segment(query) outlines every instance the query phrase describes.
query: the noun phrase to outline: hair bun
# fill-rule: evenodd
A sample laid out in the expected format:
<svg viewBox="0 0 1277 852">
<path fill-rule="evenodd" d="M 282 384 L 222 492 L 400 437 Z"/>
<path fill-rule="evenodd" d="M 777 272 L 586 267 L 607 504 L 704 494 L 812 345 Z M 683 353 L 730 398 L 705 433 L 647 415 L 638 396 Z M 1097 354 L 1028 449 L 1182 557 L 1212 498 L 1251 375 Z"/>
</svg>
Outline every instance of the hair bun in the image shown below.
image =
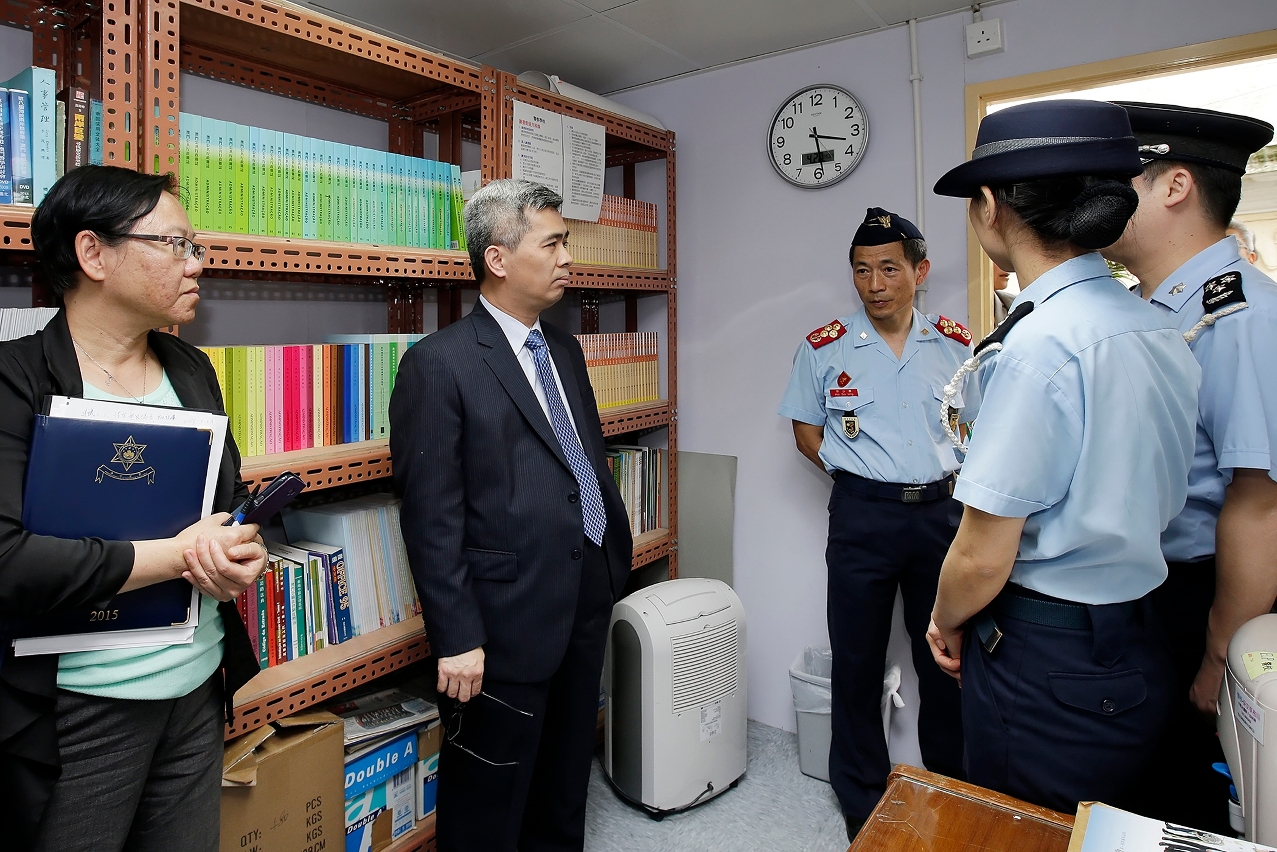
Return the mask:
<svg viewBox="0 0 1277 852">
<path fill-rule="evenodd" d="M 1083 190 L 1076 198 L 1069 221 L 1069 237 L 1072 242 L 1083 248 L 1095 250 L 1107 247 L 1119 239 L 1138 204 L 1138 194 L 1127 184 L 1114 180 L 1104 180 Z"/>
</svg>

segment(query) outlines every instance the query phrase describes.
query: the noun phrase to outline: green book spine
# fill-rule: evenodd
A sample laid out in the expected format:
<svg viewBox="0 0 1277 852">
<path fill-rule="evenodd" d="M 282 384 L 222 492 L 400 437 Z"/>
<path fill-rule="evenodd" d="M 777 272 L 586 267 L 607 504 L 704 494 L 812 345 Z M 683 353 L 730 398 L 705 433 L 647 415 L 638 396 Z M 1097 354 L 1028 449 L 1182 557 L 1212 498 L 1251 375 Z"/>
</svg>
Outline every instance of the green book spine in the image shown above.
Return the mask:
<svg viewBox="0 0 1277 852">
<path fill-rule="evenodd" d="M 432 196 L 435 213 L 435 247 L 441 249 L 448 249 L 447 237 L 448 231 L 447 223 L 448 219 L 447 208 L 444 203 L 442 173 L 442 163 L 432 162 Z"/>
<path fill-rule="evenodd" d="M 420 247 L 420 237 L 419 194 L 417 188 L 417 170 L 419 159 L 414 157 L 406 157 L 406 212 L 407 218 L 406 227 L 407 231 L 406 235 L 407 245 L 414 247 Z"/>
<path fill-rule="evenodd" d="M 397 334 L 393 340 L 388 345 L 388 391 L 393 392 L 395 381 L 397 374 L 397 368 L 400 352 L 400 347 Z"/>
<path fill-rule="evenodd" d="M 392 153 L 385 154 L 387 191 L 386 219 L 385 223 L 387 242 L 392 245 L 400 245 L 399 236 L 400 232 L 398 194 L 399 190 L 398 171 L 398 165 L 399 155 Z"/>
<path fill-rule="evenodd" d="M 367 208 L 368 204 L 367 173 L 365 162 L 365 149 L 356 146 L 352 152 L 352 177 L 354 184 L 354 210 L 355 220 L 353 224 L 354 242 L 365 243 L 369 242 L 369 236 L 367 216 Z"/>
<path fill-rule="evenodd" d="M 288 237 L 288 185 L 287 166 L 284 156 L 283 142 L 284 134 L 278 131 L 273 131 L 273 159 L 276 178 L 275 183 L 276 217 L 273 227 L 272 235 L 278 237 Z"/>
<path fill-rule="evenodd" d="M 396 189 L 395 193 L 396 211 L 396 244 L 402 246 L 408 246 L 408 233 L 407 216 L 408 212 L 407 197 L 407 164 L 408 158 L 402 155 L 395 155 L 395 173 Z"/>
<path fill-rule="evenodd" d="M 231 397 L 233 401 L 231 413 L 231 427 L 238 448 L 242 456 L 255 455 L 253 446 L 248 439 L 247 348 L 243 346 L 230 347 L 230 354 L 232 363 L 231 378 Z"/>
<path fill-rule="evenodd" d="M 199 187 L 199 177 L 196 167 L 197 158 L 196 135 L 196 116 L 179 112 L 180 140 L 180 161 L 182 198 L 193 226 L 197 231 L 202 227 L 200 220 L 201 209 Z"/>
<path fill-rule="evenodd" d="M 246 350 L 246 440 L 250 449 L 250 454 L 255 456 L 264 455 L 264 442 L 259 442 L 259 433 L 263 432 L 260 422 L 259 408 L 257 400 L 260 381 L 258 373 L 259 369 L 258 347 L 248 346 Z"/>
<path fill-rule="evenodd" d="M 305 639 L 309 633 L 309 621 L 306 610 L 306 585 L 304 575 L 304 567 L 294 562 L 289 574 L 293 583 L 293 609 L 292 616 L 295 622 L 296 654 L 299 657 L 308 654 L 308 643 Z"/>
<path fill-rule="evenodd" d="M 216 166 L 215 179 L 215 190 L 217 194 L 215 199 L 217 230 L 221 232 L 233 232 L 234 221 L 231 199 L 233 176 L 230 157 L 231 145 L 227 138 L 227 121 L 213 120 L 214 130 Z"/>
<path fill-rule="evenodd" d="M 315 140 L 304 137 L 299 137 L 300 156 L 302 171 L 303 203 L 303 237 L 307 239 L 315 239 L 317 235 L 317 201 L 315 151 Z"/>
<path fill-rule="evenodd" d="M 200 169 L 201 195 L 201 217 L 202 227 L 210 231 L 216 231 L 218 226 L 215 197 L 216 167 L 216 154 L 214 132 L 211 119 L 199 117 L 198 121 Z"/>
<path fill-rule="evenodd" d="M 325 141 L 317 141 L 317 190 L 318 194 L 317 213 L 317 238 L 323 240 L 331 240 L 331 160 L 332 143 Z"/>
<path fill-rule="evenodd" d="M 333 240 L 341 242 L 350 242 L 349 223 L 349 198 L 346 182 L 346 160 L 348 156 L 348 146 L 338 143 L 333 143 Z"/>
<path fill-rule="evenodd" d="M 254 366 L 252 377 L 254 384 L 253 410 L 256 412 L 257 424 L 254 434 L 258 455 L 266 455 L 266 416 L 265 359 L 265 346 L 253 346 L 251 350 L 254 361 Z"/>
<path fill-rule="evenodd" d="M 233 200 L 235 215 L 235 233 L 250 234 L 249 184 L 249 150 L 248 127 L 243 125 L 229 124 L 232 131 L 230 137 L 233 144 L 232 154 L 233 172 Z"/>
<path fill-rule="evenodd" d="M 260 153 L 261 138 L 259 128 L 252 127 L 248 129 L 248 184 L 249 234 L 262 234 L 261 228 L 263 219 L 260 166 L 261 162 Z"/>
<path fill-rule="evenodd" d="M 304 197 L 305 193 L 303 163 L 302 138 L 292 134 L 285 134 L 289 140 L 286 144 L 289 150 L 289 157 L 291 173 L 290 180 L 290 191 L 292 198 L 290 225 L 290 236 L 294 238 L 303 238 L 305 233 L 305 212 Z"/>
<path fill-rule="evenodd" d="M 457 244 L 453 247 L 463 251 L 468 250 L 464 231 L 462 190 L 460 166 L 454 164 L 450 166 L 451 176 L 451 203 L 454 240 Z"/>
</svg>

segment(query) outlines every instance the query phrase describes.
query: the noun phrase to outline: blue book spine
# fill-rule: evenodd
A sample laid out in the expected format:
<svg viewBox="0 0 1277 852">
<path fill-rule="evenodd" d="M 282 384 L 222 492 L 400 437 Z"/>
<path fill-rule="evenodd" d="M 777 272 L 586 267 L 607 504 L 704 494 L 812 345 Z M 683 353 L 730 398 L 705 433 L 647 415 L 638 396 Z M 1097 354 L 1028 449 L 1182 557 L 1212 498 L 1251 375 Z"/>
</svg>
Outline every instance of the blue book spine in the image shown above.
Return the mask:
<svg viewBox="0 0 1277 852">
<path fill-rule="evenodd" d="M 3 84 L 11 89 L 23 90 L 29 93 L 28 104 L 28 135 L 31 161 L 32 203 L 39 204 L 57 179 L 56 112 L 56 72 L 52 69 L 35 66 L 30 66 Z"/>
<path fill-rule="evenodd" d="M 90 100 L 90 163 L 100 165 L 104 163 L 104 129 L 103 125 L 104 117 L 103 101 L 98 100 Z"/>
<path fill-rule="evenodd" d="M 350 590 L 343 550 L 337 549 L 329 556 L 329 570 L 333 604 L 331 608 L 335 618 L 337 642 L 343 642 L 354 637 L 354 627 L 352 618 Z"/>
<path fill-rule="evenodd" d="M 9 105 L 8 90 L 0 87 L 0 204 L 13 204 L 12 183 L 12 177 L 9 165 Z"/>
<path fill-rule="evenodd" d="M 357 347 L 358 363 L 358 410 L 357 441 L 370 440 L 369 426 L 370 396 L 370 384 L 368 380 L 369 356 L 370 346 L 361 344 Z"/>
<path fill-rule="evenodd" d="M 30 139 L 29 95 L 25 90 L 9 89 L 9 163 L 12 182 L 13 203 L 30 205 L 34 204 Z"/>
</svg>

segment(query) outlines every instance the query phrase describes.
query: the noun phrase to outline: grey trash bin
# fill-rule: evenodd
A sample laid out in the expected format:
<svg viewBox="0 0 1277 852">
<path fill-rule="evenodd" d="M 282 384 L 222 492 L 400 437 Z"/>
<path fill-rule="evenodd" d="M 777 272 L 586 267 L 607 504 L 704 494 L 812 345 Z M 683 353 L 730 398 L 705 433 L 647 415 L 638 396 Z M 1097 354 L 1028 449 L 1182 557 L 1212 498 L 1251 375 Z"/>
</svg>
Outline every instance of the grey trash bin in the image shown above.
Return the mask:
<svg viewBox="0 0 1277 852">
<path fill-rule="evenodd" d="M 828 647 L 809 647 L 801 652 L 790 667 L 790 680 L 797 722 L 800 768 L 803 774 L 829 782 L 828 760 L 831 742 L 831 685 L 832 652 Z M 886 659 L 881 707 L 883 720 L 884 738 L 889 740 L 892 709 L 905 706 L 898 692 L 901 682 L 901 667 Z"/>
</svg>

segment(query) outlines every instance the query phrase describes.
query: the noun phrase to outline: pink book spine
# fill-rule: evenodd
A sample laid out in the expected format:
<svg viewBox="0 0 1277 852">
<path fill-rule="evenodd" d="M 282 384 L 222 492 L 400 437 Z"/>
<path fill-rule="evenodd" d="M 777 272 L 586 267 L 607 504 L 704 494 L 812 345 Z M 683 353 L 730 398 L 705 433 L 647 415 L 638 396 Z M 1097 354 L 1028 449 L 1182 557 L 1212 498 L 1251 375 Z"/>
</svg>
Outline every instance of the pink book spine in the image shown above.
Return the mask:
<svg viewBox="0 0 1277 852">
<path fill-rule="evenodd" d="M 312 381 L 313 361 L 310 346 L 298 346 L 299 378 L 299 388 L 298 449 L 309 448 L 313 447 L 313 396 Z"/>
<path fill-rule="evenodd" d="M 278 431 L 277 427 L 279 419 L 282 415 L 281 408 L 278 403 L 280 376 L 278 366 L 280 355 L 280 347 L 276 346 L 265 346 L 266 362 L 264 366 L 264 376 L 266 388 L 266 452 L 271 453 L 281 452 L 283 447 L 278 444 L 276 439 Z"/>
<path fill-rule="evenodd" d="M 297 346 L 285 346 L 284 351 L 284 367 L 283 374 L 284 395 L 283 399 L 284 411 L 284 425 L 283 438 L 285 451 L 290 451 L 298 448 L 296 444 L 296 423 L 298 416 L 298 405 Z"/>
</svg>

